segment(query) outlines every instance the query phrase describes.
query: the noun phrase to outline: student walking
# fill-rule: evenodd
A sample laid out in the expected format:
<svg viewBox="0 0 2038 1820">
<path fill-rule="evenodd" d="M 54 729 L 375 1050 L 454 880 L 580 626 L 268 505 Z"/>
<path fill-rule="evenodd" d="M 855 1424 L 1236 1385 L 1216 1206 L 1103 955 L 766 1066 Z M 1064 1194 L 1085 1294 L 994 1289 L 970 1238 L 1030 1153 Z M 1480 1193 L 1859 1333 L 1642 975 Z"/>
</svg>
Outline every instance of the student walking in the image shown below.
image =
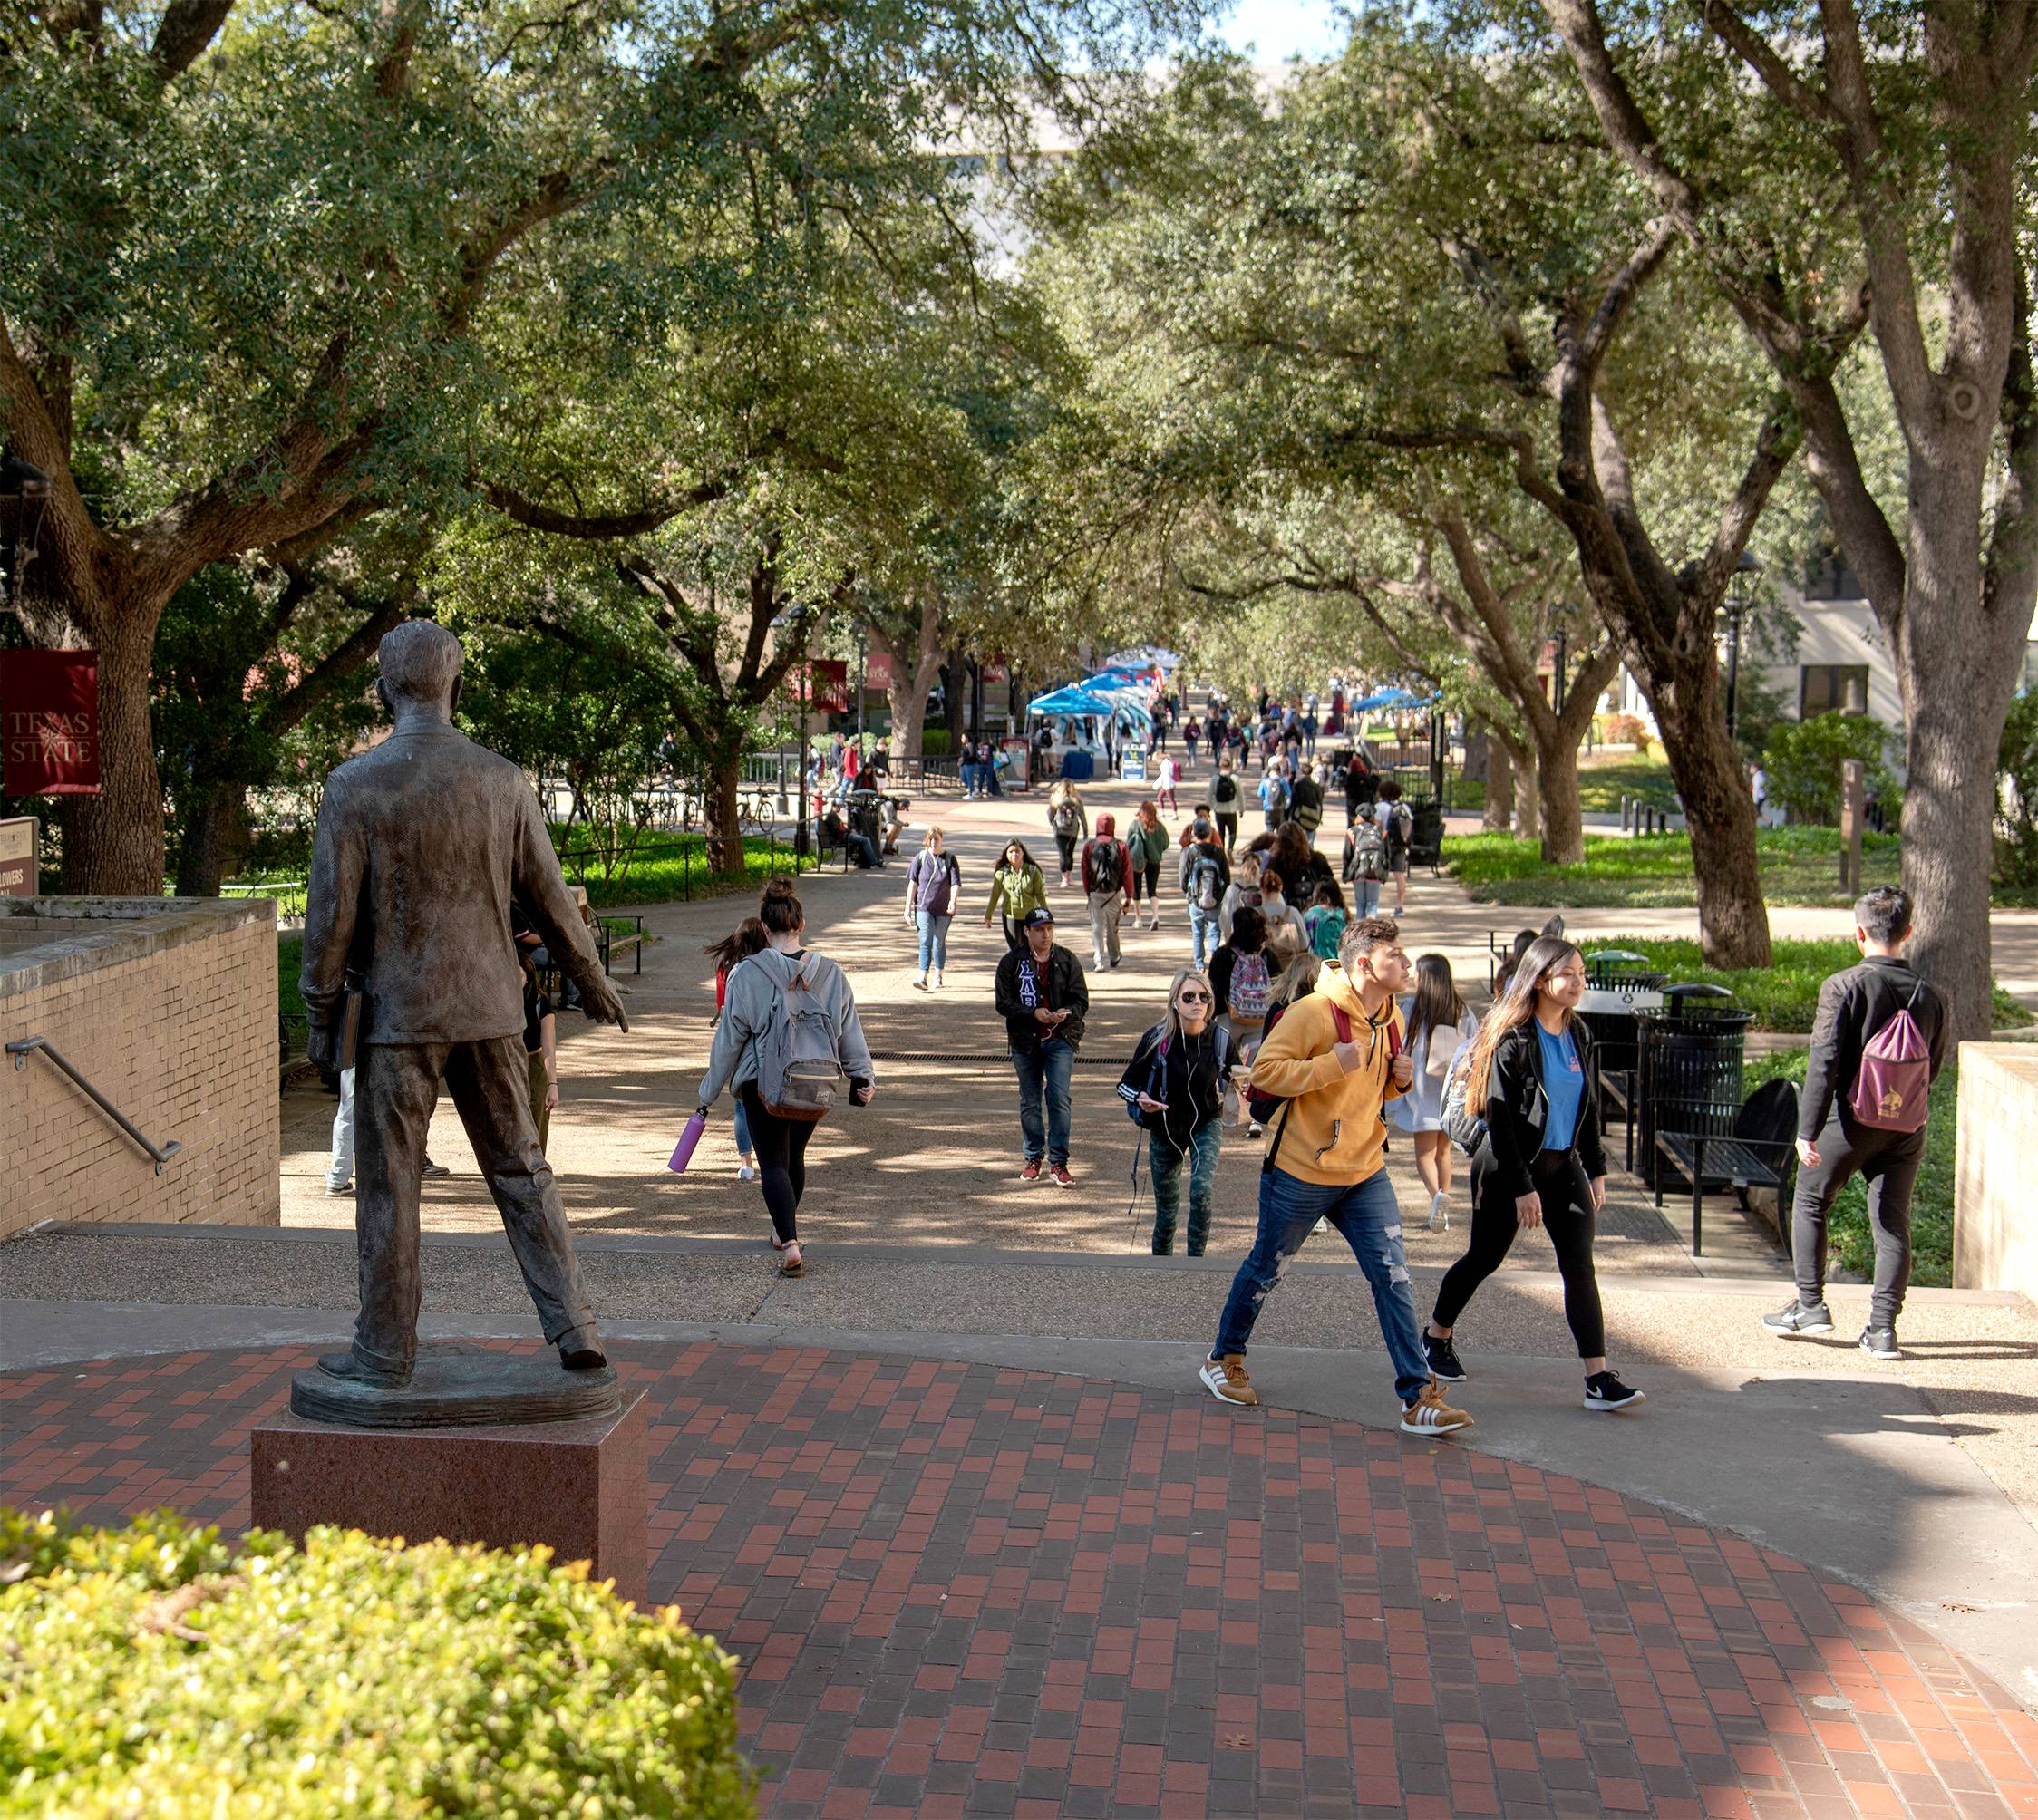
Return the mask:
<svg viewBox="0 0 2038 1820">
<path fill-rule="evenodd" d="M 1325 879 L 1315 882 L 1313 903 L 1303 914 L 1302 922 L 1311 952 L 1321 961 L 1335 960 L 1350 917 L 1343 894 L 1335 881 Z"/>
<path fill-rule="evenodd" d="M 1264 765 L 1257 793 L 1263 811 L 1265 829 L 1270 833 L 1280 826 L 1286 812 L 1287 799 L 1287 789 L 1277 760 L 1270 759 Z"/>
<path fill-rule="evenodd" d="M 737 1093 L 761 1166 L 762 1189 L 784 1277 L 804 1274 L 796 1216 L 806 1182 L 805 1154 L 813 1132 L 845 1079 L 851 1104 L 869 1106 L 875 1094 L 874 1069 L 849 982 L 835 963 L 804 946 L 804 912 L 789 879 L 777 878 L 767 885 L 758 914 L 768 934 L 768 946 L 730 972 L 723 1013 L 698 1096 L 703 1118 L 726 1085 Z"/>
<path fill-rule="evenodd" d="M 1117 968 L 1121 963 L 1121 918 L 1134 909 L 1133 860 L 1129 844 L 1115 837 L 1115 818 L 1105 812 L 1097 818 L 1095 836 L 1083 846 L 1081 861 L 1082 881 L 1088 903 L 1095 968 L 1101 972 Z"/>
<path fill-rule="evenodd" d="M 983 919 L 985 926 L 989 927 L 995 915 L 1002 915 L 1007 951 L 1023 945 L 1022 924 L 1028 910 L 1047 905 L 1047 893 L 1042 870 L 1022 841 L 1013 840 L 1007 844 L 992 876 L 991 893 Z"/>
<path fill-rule="evenodd" d="M 754 915 L 744 918 L 731 935 L 706 946 L 703 952 L 715 960 L 715 1021 L 718 1028 L 724 1013 L 728 976 L 741 963 L 769 945 L 769 932 L 761 919 Z M 750 1181 L 757 1178 L 747 1118 L 740 1093 L 734 1096 L 733 1134 L 739 1157 L 738 1180 Z"/>
<path fill-rule="evenodd" d="M 1143 894 L 1148 914 L 1147 929 L 1159 928 L 1159 890 L 1162 866 L 1171 847 L 1167 827 L 1160 821 L 1155 801 L 1141 802 L 1128 837 L 1133 881 L 1135 907 Z"/>
<path fill-rule="evenodd" d="M 1064 778 L 1055 782 L 1047 798 L 1047 818 L 1060 853 L 1061 888 L 1071 889 L 1079 841 L 1088 838 L 1089 824 L 1086 808 L 1077 787 Z"/>
<path fill-rule="evenodd" d="M 1118 1087 L 1148 1137 L 1148 1154 L 1156 1205 L 1150 1245 L 1153 1255 L 1170 1255 L 1180 1210 L 1182 1175 L 1186 1167 L 1190 1179 L 1185 1249 L 1191 1257 L 1205 1254 L 1214 1210 L 1216 1170 L 1220 1152 L 1223 1105 L 1237 1057 L 1230 1033 L 1215 1021 L 1211 984 L 1198 969 L 1179 972 L 1170 985 L 1168 1010 L 1160 1021 L 1143 1033 Z"/>
<path fill-rule="evenodd" d="M 1208 965 L 1219 944 L 1219 915 L 1230 881 L 1230 868 L 1212 822 L 1200 818 L 1191 824 L 1179 863 L 1179 885 L 1187 906 L 1191 936 L 1193 963 L 1199 968 Z"/>
<path fill-rule="evenodd" d="M 1216 1017 L 1231 1033 L 1242 1060 L 1248 1060 L 1266 1023 L 1271 1004 L 1275 963 L 1267 944 L 1266 926 L 1257 908 L 1241 905 L 1233 919 L 1230 933 L 1213 958 L 1209 971 Z M 1241 1096 L 1238 1121 L 1250 1137 L 1258 1135 Z"/>
<path fill-rule="evenodd" d="M 537 972 L 528 957 L 520 957 L 523 983 L 524 1041 L 530 1106 L 540 1154 L 548 1150 L 549 1114 L 558 1104 L 556 1016 L 553 1003 L 542 989 Z"/>
<path fill-rule="evenodd" d="M 1342 865 L 1342 876 L 1352 888 L 1354 914 L 1362 917 L 1376 914 L 1389 868 L 1388 847 L 1375 822 L 1376 808 L 1370 802 L 1360 806 L 1357 821 L 1346 831 Z"/>
<path fill-rule="evenodd" d="M 1250 1089 L 1280 1099 L 1260 1176 L 1257 1234 L 1234 1281 L 1200 1380 L 1219 1400 L 1250 1407 L 1259 1400 L 1244 1365 L 1250 1333 L 1264 1302 L 1321 1218 L 1344 1235 L 1368 1283 L 1393 1368 L 1402 1432 L 1431 1438 L 1470 1428 L 1471 1417 L 1444 1403 L 1423 1352 L 1400 1231 L 1399 1206 L 1385 1160 L 1383 1106 L 1405 1090 L 1412 1078 L 1395 995 L 1409 978 L 1409 963 L 1393 923 L 1371 917 L 1348 927 L 1339 963 L 1325 965 L 1314 992 L 1292 1005 L 1262 1041 L 1250 1067 Z"/>
<path fill-rule="evenodd" d="M 1249 907 L 1257 912 L 1261 904 L 1261 881 L 1264 863 L 1260 855 L 1249 851 L 1238 864 L 1221 902 L 1218 914 L 1218 934 L 1220 942 L 1228 941 L 1235 918 L 1240 909 Z"/>
<path fill-rule="evenodd" d="M 947 931 L 954 915 L 963 883 L 957 861 L 945 851 L 945 837 L 940 828 L 929 828 L 923 838 L 923 846 L 907 870 L 905 917 L 909 926 L 917 927 L 918 937 L 918 973 L 912 984 L 917 990 L 941 990 L 946 959 Z"/>
<path fill-rule="evenodd" d="M 1201 728 L 1192 713 L 1183 725 L 1183 737 L 1189 770 L 1192 772 L 1197 760 L 1199 746 L 1201 735 Z"/>
<path fill-rule="evenodd" d="M 1417 1172 L 1431 1198 L 1426 1229 L 1448 1230 L 1453 1147 L 1442 1123 L 1442 1099 L 1449 1070 L 1461 1044 L 1475 1037 L 1480 1026 L 1456 990 L 1449 961 L 1441 954 L 1427 954 L 1415 961 L 1415 993 L 1402 1006 L 1414 1073 L 1410 1091 L 1389 1108 L 1389 1120 L 1412 1137 Z"/>
<path fill-rule="evenodd" d="M 1044 1166 L 1052 1180 L 1061 1188 L 1075 1186 L 1070 1171 L 1071 1080 L 1089 1003 L 1086 983 L 1077 957 L 1055 942 L 1053 911 L 1043 905 L 1026 913 L 1024 946 L 1010 950 L 999 963 L 995 978 L 995 1006 L 1005 1020 L 1009 1047 L 1018 1083 L 1024 1156 L 1020 1179 L 1030 1185 L 1039 1180 Z"/>
<path fill-rule="evenodd" d="M 1828 978 L 1821 985 L 1800 1104 L 1797 1149 L 1800 1164 L 1792 1210 L 1796 1300 L 1762 1321 L 1779 1337 L 1831 1332 L 1834 1324 L 1823 1296 L 1829 1215 L 1840 1189 L 1858 1173 L 1864 1180 L 1876 1254 L 1869 1320 L 1858 1344 L 1879 1360 L 1901 1359 L 1895 1326 L 1905 1300 L 1911 1265 L 1910 1202 L 1926 1147 L 1929 1089 L 1946 1059 L 1947 1022 L 1944 1000 L 1909 965 L 1903 954 L 1914 930 L 1912 900 L 1898 886 L 1881 886 L 1864 895 L 1854 906 L 1860 964 Z"/>
<path fill-rule="evenodd" d="M 1391 777 L 1380 783 L 1380 832 L 1385 847 L 1387 873 L 1394 886 L 1393 914 L 1398 916 L 1405 910 L 1409 876 L 1411 842 L 1412 835 L 1412 812 L 1402 799 L 1402 786 Z"/>
<path fill-rule="evenodd" d="M 1179 813 L 1177 791 L 1180 778 L 1179 765 L 1171 754 L 1163 753 L 1159 760 L 1157 770 L 1157 799 L 1165 803 L 1171 813 Z"/>
<path fill-rule="evenodd" d="M 1228 746 L 1216 754 L 1216 770 L 1213 776 L 1211 791 L 1214 817 L 1224 851 L 1228 858 L 1234 854 L 1237 845 L 1241 802 L 1241 791 L 1230 750 Z"/>
<path fill-rule="evenodd" d="M 1593 1258 L 1596 1215 L 1604 1204 L 1606 1169 L 1587 1029 L 1574 1016 L 1587 981 L 1580 950 L 1561 937 L 1539 937 L 1520 959 L 1506 994 L 1483 1020 L 1468 1061 L 1465 1104 L 1484 1118 L 1485 1129 L 1470 1164 L 1474 1207 L 1468 1250 L 1445 1273 L 1424 1339 L 1431 1367 L 1441 1382 L 1462 1382 L 1467 1375 L 1451 1344 L 1455 1324 L 1476 1290 L 1504 1262 L 1519 1231 L 1541 1227 L 1548 1232 L 1563 1282 L 1566 1317 L 1583 1363 L 1587 1410 L 1617 1411 L 1645 1399 L 1607 1368 L 1604 1316 Z"/>
</svg>

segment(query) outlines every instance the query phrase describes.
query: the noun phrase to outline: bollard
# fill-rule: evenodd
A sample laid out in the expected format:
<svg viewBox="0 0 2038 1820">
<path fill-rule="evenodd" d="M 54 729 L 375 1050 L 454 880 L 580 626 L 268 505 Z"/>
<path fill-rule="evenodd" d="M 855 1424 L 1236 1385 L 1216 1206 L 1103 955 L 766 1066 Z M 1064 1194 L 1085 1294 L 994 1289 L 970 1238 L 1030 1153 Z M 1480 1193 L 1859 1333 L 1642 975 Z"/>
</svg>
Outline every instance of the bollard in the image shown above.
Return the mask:
<svg viewBox="0 0 2038 1820">
<path fill-rule="evenodd" d="M 1621 830 L 1624 835 L 1630 833 L 1632 799 L 1625 793 L 1620 799 L 1620 820 Z"/>
<path fill-rule="evenodd" d="M 1865 817 L 1865 763 L 1861 760 L 1843 760 L 1841 769 L 1839 884 L 1842 891 L 1858 894 L 1862 889 L 1862 832 Z"/>
</svg>

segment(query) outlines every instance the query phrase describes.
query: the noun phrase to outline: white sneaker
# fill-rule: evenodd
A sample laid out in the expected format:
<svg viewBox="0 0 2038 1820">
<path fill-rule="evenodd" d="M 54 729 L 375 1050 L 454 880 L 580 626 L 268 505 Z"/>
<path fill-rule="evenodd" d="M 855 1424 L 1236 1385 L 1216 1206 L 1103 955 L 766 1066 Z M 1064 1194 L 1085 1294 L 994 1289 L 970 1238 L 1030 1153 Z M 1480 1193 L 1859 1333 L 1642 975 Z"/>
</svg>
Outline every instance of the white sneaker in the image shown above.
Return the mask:
<svg viewBox="0 0 2038 1820">
<path fill-rule="evenodd" d="M 750 1162 L 743 1162 L 739 1165 L 737 1175 L 738 1181 L 746 1182 L 757 1179 L 757 1170 Z"/>
<path fill-rule="evenodd" d="M 1450 1223 L 1449 1211 L 1449 1196 L 1444 1194 L 1440 1193 L 1432 1195 L 1426 1229 L 1431 1231 L 1448 1231 Z"/>
<path fill-rule="evenodd" d="M 325 1184 L 325 1192 L 327 1197 L 336 1198 L 351 1196 L 354 1194 L 354 1185 L 351 1178 L 342 1183 L 335 1183 L 329 1180 Z"/>
<path fill-rule="evenodd" d="M 944 983 L 942 973 L 937 969 L 933 973 L 931 979 L 931 986 L 933 990 L 943 990 Z"/>
</svg>

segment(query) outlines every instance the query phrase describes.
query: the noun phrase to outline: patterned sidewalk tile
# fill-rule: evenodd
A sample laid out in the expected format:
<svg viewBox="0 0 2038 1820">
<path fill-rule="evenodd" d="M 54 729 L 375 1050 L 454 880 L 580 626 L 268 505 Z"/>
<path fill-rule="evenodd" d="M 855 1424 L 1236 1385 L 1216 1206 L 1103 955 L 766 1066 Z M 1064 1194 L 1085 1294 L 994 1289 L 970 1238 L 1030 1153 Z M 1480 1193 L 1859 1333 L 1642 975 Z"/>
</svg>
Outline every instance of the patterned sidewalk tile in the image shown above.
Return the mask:
<svg viewBox="0 0 2038 1820">
<path fill-rule="evenodd" d="M 1231 1411 L 1206 1399 L 1022 1370 L 816 1350 L 618 1346 L 617 1366 L 650 1399 L 652 1590 L 743 1658 L 742 1736 L 777 1816 L 997 1815 L 1655 1815 L 1756 1820 L 1789 1815 L 2038 1816 L 2038 1728 L 2010 1697 L 1902 1618 L 1795 1562 L 1638 1500 L 1462 1448 L 1279 1410 Z M 288 1380 L 313 1354 L 283 1348 L 70 1367 L 0 1377 L 0 1501 L 110 1518 L 165 1504 L 231 1530 L 247 1522 L 247 1431 L 286 1405 Z"/>
</svg>

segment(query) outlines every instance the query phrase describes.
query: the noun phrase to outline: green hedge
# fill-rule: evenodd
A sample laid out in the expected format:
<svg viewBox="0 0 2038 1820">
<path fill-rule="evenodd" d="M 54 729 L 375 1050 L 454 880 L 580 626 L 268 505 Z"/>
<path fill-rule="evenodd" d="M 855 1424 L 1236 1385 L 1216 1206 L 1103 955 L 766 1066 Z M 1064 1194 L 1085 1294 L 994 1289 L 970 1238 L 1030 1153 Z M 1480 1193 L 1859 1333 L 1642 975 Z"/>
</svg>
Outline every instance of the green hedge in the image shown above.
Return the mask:
<svg viewBox="0 0 2038 1820">
<path fill-rule="evenodd" d="M 1501 834 L 1448 837 L 1443 857 L 1450 870 L 1474 900 L 1560 908 L 1612 907 L 1690 907 L 1696 903 L 1695 876 L 1688 835 L 1679 833 L 1638 837 L 1586 835 L 1582 863 L 1568 867 L 1545 864 L 1538 843 Z M 1839 833 L 1828 828 L 1761 829 L 1757 836 L 1764 898 L 1771 905 L 1849 905 L 1857 895 L 1838 886 Z M 1869 835 L 1864 837 L 1863 870 L 1868 886 L 1898 882 L 1898 837 Z"/>
<path fill-rule="evenodd" d="M 377 1543 L 352 1531 L 314 1530 L 303 1552 L 258 1531 L 234 1547 L 165 1512 L 110 1531 L 0 1509 L 0 1810 L 68 1820 L 339 1820 L 339 1816 L 488 1815 L 491 1820 L 655 1816 L 732 1820 L 754 1813 L 752 1773 L 736 1751 L 735 1661 L 667 1610 L 642 1614 L 587 1577 L 584 1565 L 550 1566 L 547 1552 Z"/>
<path fill-rule="evenodd" d="M 1931 1088 L 1926 1151 L 1914 1190 L 1912 1205 L 1912 1283 L 1920 1286 L 1950 1286 L 1953 1241 L 1958 1086 L 1956 1067 L 1949 1060 Z M 1839 1194 L 1829 1220 L 1829 1255 L 1858 1280 L 1873 1277 L 1873 1242 L 1864 1185 L 1858 1175 Z M 1749 1092 L 1771 1079 L 1787 1079 L 1802 1087 L 1808 1059 L 1807 1050 L 1792 1048 L 1750 1059 L 1744 1070 L 1744 1090 Z"/>
<path fill-rule="evenodd" d="M 1813 1023 L 1820 985 L 1828 975 L 1858 964 L 1860 954 L 1853 940 L 1771 940 L 1772 964 L 1765 969 L 1727 970 L 1705 965 L 1695 940 L 1621 934 L 1579 938 L 1587 954 L 1604 949 L 1626 950 L 1648 955 L 1652 970 L 1668 973 L 1673 983 L 1695 982 L 1723 985 L 1733 992 L 1738 1002 L 1754 1014 L 1753 1029 L 1771 1031 L 1809 1034 Z M 1997 1029 L 2031 1023 L 2032 1013 L 1998 986 L 1994 988 L 1994 1020 Z"/>
</svg>

